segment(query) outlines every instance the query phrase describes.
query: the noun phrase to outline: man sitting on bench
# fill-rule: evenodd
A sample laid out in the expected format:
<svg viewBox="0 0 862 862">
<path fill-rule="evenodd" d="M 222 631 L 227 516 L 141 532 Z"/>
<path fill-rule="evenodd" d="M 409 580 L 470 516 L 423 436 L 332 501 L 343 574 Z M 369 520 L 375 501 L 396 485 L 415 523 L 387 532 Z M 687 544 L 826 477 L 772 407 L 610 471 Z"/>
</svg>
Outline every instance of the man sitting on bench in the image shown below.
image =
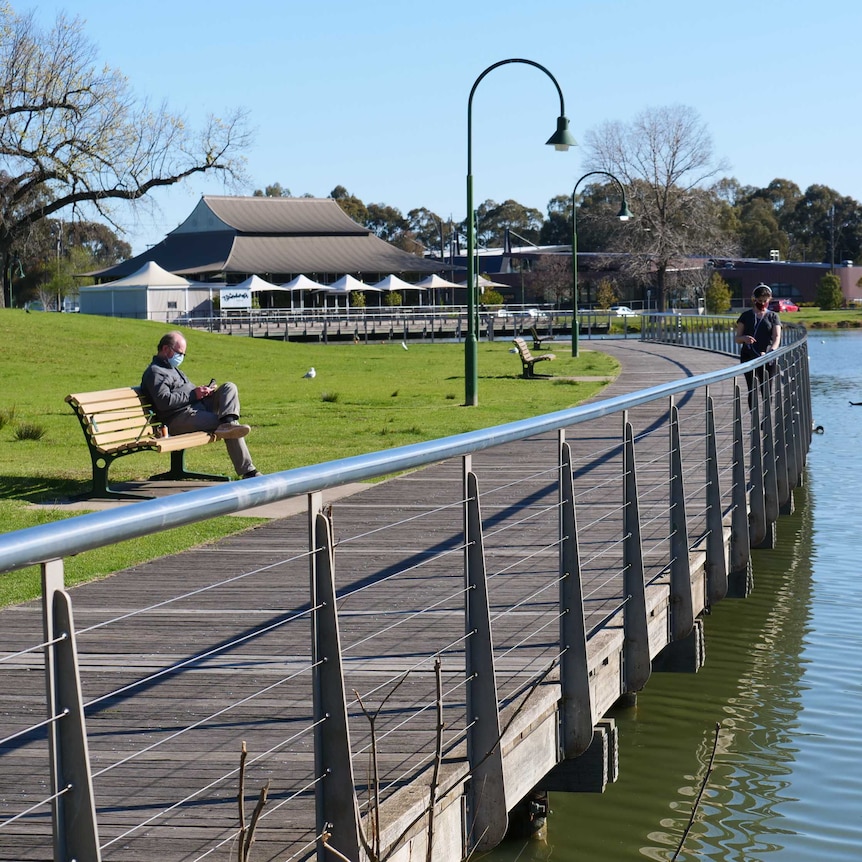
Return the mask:
<svg viewBox="0 0 862 862">
<path fill-rule="evenodd" d="M 164 335 L 159 342 L 156 354 L 143 374 L 142 387 L 151 402 L 157 417 L 167 428 L 170 434 L 179 434 L 197 431 L 206 431 L 224 440 L 235 470 L 242 479 L 260 475 L 253 463 L 244 439 L 251 427 L 239 423 L 240 408 L 237 388 L 232 382 L 216 386 L 214 380 L 207 386 L 196 386 L 178 369 L 186 354 L 187 345 L 184 336 L 176 330 Z"/>
</svg>

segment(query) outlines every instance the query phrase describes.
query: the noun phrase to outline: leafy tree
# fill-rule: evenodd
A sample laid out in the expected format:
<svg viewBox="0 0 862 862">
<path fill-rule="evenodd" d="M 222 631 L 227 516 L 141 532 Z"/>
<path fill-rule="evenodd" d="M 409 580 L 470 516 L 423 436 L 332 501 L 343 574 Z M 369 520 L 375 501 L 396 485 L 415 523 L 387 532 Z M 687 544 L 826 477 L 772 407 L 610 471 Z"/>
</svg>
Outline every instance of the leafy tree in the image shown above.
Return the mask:
<svg viewBox="0 0 862 862">
<path fill-rule="evenodd" d="M 259 197 L 291 197 L 290 189 L 284 188 L 277 182 L 266 186 L 263 190 L 255 189 L 252 196 Z"/>
<path fill-rule="evenodd" d="M 557 195 L 549 201 L 547 208 L 547 218 L 543 223 L 540 231 L 539 240 L 539 245 L 563 245 L 570 244 L 572 239 L 571 230 L 571 195 Z"/>
<path fill-rule="evenodd" d="M 790 246 L 790 237 L 780 228 L 779 218 L 769 200 L 760 196 L 754 196 L 738 207 L 738 225 L 737 232 L 742 256 L 756 258 L 769 259 L 771 250 L 778 250 L 781 258 L 786 260 Z"/>
<path fill-rule="evenodd" d="M 513 231 L 528 242 L 538 243 L 543 218 L 540 210 L 526 207 L 511 199 L 499 204 L 489 199 L 477 208 L 477 242 L 485 247 L 500 246 L 504 244 L 507 230 Z"/>
<path fill-rule="evenodd" d="M 59 309 L 65 297 L 77 297 L 79 287 L 94 284 L 94 279 L 89 277 L 76 277 L 78 273 L 85 272 L 99 268 L 102 264 L 98 261 L 91 250 L 83 246 L 76 246 L 58 259 L 56 267 L 48 279 L 36 289 L 36 295 L 43 303 L 46 308 L 53 306 Z"/>
<path fill-rule="evenodd" d="M 571 256 L 544 254 L 539 257 L 534 266 L 532 283 L 534 288 L 545 301 L 554 303 L 558 308 L 571 300 L 573 285 L 573 276 Z"/>
<path fill-rule="evenodd" d="M 181 116 L 136 100 L 122 74 L 97 62 L 94 46 L 85 39 L 82 20 L 59 14 L 50 32 L 37 28 L 33 13 L 17 15 L 9 4 L 0 4 L 0 259 L 4 279 L 3 304 L 9 299 L 8 265 L 40 221 L 65 209 L 87 207 L 114 226 L 113 203 L 138 201 L 155 188 L 172 185 L 197 174 L 218 173 L 228 180 L 242 180 L 243 160 L 238 156 L 250 141 L 243 111 L 236 111 L 223 120 L 211 116 L 199 132 L 188 128 Z"/>
<path fill-rule="evenodd" d="M 28 299 L 36 297 L 45 301 L 44 292 L 53 298 L 76 295 L 78 285 L 93 283 L 89 280 L 74 279 L 74 275 L 112 265 L 130 257 L 132 252 L 130 245 L 118 237 L 109 226 L 96 222 L 76 221 L 69 223 L 57 219 L 47 218 L 35 224 L 23 242 L 19 242 L 15 257 L 19 261 L 25 274 L 23 278 L 15 278 L 15 302 L 20 305 Z"/>
<path fill-rule="evenodd" d="M 596 293 L 596 306 L 601 309 L 608 309 L 618 301 L 618 293 L 615 286 L 611 280 L 604 278 L 599 281 Z"/>
<path fill-rule="evenodd" d="M 421 243 L 426 250 L 432 251 L 436 254 L 442 254 L 443 257 L 447 256 L 452 230 L 451 219 L 448 225 L 435 213 L 424 207 L 420 207 L 410 210 L 407 214 L 408 228 L 417 242 Z"/>
<path fill-rule="evenodd" d="M 791 240 L 791 254 L 794 259 L 827 262 L 845 258 L 857 259 L 862 248 L 862 207 L 853 199 L 842 195 L 827 186 L 813 185 L 807 188 L 790 214 L 782 220 Z"/>
<path fill-rule="evenodd" d="M 628 230 L 616 231 L 613 250 L 630 253 L 626 269 L 644 284 L 655 283 L 659 311 L 665 309 L 670 275 L 679 259 L 696 255 L 715 256 L 732 248 L 732 239 L 722 227 L 720 202 L 716 193 L 703 186 L 723 168 L 714 160 L 711 137 L 693 108 L 676 106 L 645 110 L 629 124 L 609 122 L 585 135 L 588 169 L 609 171 L 626 187 L 629 205 L 637 220 Z"/>
<path fill-rule="evenodd" d="M 487 307 L 494 306 L 502 306 L 505 302 L 505 298 L 501 293 L 494 289 L 486 288 L 481 295 L 482 304 Z"/>
<path fill-rule="evenodd" d="M 402 295 L 397 291 L 390 291 L 383 297 L 384 305 L 388 307 L 397 307 L 402 305 Z"/>
<path fill-rule="evenodd" d="M 367 218 L 367 209 L 364 203 L 358 198 L 350 194 L 344 186 L 339 185 L 334 188 L 330 194 L 330 198 L 336 200 L 344 212 L 355 221 L 360 224 L 365 225 Z"/>
<path fill-rule="evenodd" d="M 823 276 L 818 283 L 816 295 L 816 300 L 817 304 L 821 310 L 833 310 L 841 308 L 844 303 L 844 297 L 841 289 L 840 280 L 836 275 L 830 273 Z"/>
<path fill-rule="evenodd" d="M 713 273 L 704 292 L 705 306 L 707 312 L 713 314 L 721 314 L 727 312 L 731 307 L 731 291 L 729 286 L 717 271 Z"/>
<path fill-rule="evenodd" d="M 367 205 L 364 225 L 370 229 L 380 238 L 391 243 L 402 235 L 408 228 L 408 221 L 397 208 L 383 204 L 372 204 Z"/>
</svg>

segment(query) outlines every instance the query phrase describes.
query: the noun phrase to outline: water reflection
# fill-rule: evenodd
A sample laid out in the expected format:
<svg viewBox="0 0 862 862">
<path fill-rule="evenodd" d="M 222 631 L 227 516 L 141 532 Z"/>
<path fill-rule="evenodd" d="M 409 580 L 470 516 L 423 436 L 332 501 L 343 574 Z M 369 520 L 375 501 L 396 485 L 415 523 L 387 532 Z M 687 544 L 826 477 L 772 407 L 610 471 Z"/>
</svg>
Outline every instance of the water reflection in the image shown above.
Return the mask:
<svg viewBox="0 0 862 862">
<path fill-rule="evenodd" d="M 615 713 L 620 730 L 620 779 L 603 794 L 552 794 L 548 847 L 503 846 L 493 856 L 510 860 L 520 855 L 561 860 L 671 859 L 678 848 L 712 753 L 716 721 L 720 729 L 715 765 L 695 823 L 678 860 L 857 860 L 862 846 L 862 822 L 858 815 L 862 794 L 862 724 L 857 720 L 862 702 L 862 685 L 855 667 L 862 639 L 856 618 L 862 597 L 856 561 L 862 557 L 862 537 L 858 528 L 862 407 L 851 407 L 848 401 L 862 401 L 862 333 L 814 335 L 810 341 L 812 393 L 815 423 L 824 426 L 824 435 L 814 437 L 803 488 L 796 490 L 796 514 L 779 519 L 777 549 L 754 552 L 755 592 L 746 600 L 724 600 L 706 621 L 707 665 L 698 675 L 654 674 L 635 708 Z"/>
</svg>

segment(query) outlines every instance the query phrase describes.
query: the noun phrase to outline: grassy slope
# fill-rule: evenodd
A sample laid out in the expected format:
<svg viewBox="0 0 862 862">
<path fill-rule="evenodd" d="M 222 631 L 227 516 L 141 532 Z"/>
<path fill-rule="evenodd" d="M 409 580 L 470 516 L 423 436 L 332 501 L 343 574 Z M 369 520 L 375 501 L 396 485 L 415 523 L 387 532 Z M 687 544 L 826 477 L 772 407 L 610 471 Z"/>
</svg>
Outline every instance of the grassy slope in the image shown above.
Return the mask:
<svg viewBox="0 0 862 862">
<path fill-rule="evenodd" d="M 556 361 L 539 367 L 554 374 L 555 380 L 522 380 L 518 357 L 509 353 L 509 340 L 479 344 L 479 408 L 463 409 L 463 344 L 414 344 L 405 352 L 398 341 L 369 344 L 298 344 L 185 330 L 189 352 L 182 369 L 196 382 L 233 380 L 239 387 L 244 406 L 243 419 L 254 427 L 248 441 L 259 470 L 271 472 L 458 433 L 573 406 L 594 394 L 602 384 L 565 379 L 577 376 L 614 376 L 616 363 L 603 355 L 583 348 L 577 360 L 561 344 Z M 78 421 L 63 399 L 68 393 L 136 384 L 166 327 L 162 324 L 79 315 L 29 314 L 15 310 L 0 310 L 0 342 L 3 346 L 3 373 L 0 383 L 0 444 L 0 531 L 12 530 L 64 516 L 59 511 L 27 509 L 26 502 L 50 502 L 87 489 L 91 464 Z M 242 519 L 225 518 L 205 529 L 200 525 L 162 535 L 150 546 L 141 540 L 111 553 L 94 551 L 70 561 L 70 581 L 96 576 L 248 526 Z M 166 468 L 167 458 L 147 453 L 118 460 L 111 468 L 112 480 L 142 478 Z M 222 445 L 191 449 L 186 457 L 189 469 L 224 473 L 231 467 Z M 8 593 L 10 581 L 33 580 L 33 572 L 13 578 L 0 575 L 0 603 L 33 594 L 32 589 Z M 16 440 L 15 429 L 21 423 L 38 424 L 46 430 L 41 440 Z M 319 372 L 313 381 L 302 377 L 312 364 Z"/>
</svg>

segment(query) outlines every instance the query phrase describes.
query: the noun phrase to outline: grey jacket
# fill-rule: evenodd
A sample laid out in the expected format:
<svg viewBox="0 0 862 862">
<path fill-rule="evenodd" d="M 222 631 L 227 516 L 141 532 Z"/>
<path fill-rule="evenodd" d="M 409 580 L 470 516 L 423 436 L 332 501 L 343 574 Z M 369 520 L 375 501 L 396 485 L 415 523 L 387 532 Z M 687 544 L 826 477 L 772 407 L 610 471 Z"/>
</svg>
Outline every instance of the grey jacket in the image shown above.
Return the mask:
<svg viewBox="0 0 862 862">
<path fill-rule="evenodd" d="M 197 403 L 194 393 L 195 385 L 178 369 L 173 368 L 167 360 L 156 355 L 144 373 L 141 384 L 145 393 L 149 398 L 160 421 L 167 423 L 174 417 L 192 404 Z"/>
</svg>

